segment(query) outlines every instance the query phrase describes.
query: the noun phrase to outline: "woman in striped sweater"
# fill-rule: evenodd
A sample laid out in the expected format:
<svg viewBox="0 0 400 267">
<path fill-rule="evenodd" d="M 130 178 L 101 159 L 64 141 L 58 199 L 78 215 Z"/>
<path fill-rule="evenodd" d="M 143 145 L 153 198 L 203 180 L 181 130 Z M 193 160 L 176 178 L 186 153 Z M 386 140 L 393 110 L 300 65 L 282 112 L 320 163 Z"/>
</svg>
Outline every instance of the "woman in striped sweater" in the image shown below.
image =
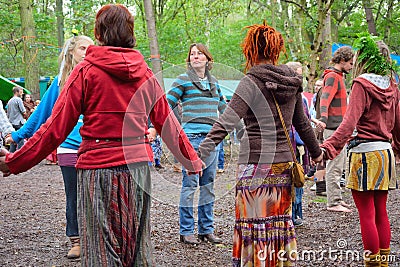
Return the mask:
<svg viewBox="0 0 400 267">
<path fill-rule="evenodd" d="M 192 145 L 196 149 L 203 140 L 220 114 L 224 111 L 226 104 L 217 81 L 209 72 L 212 68 L 213 58 L 206 46 L 200 43 L 190 45 L 188 55 L 186 59 L 187 65 L 187 72 L 178 76 L 167 94 L 167 99 L 169 104 L 172 109 L 176 108 L 179 101 L 182 103 L 182 126 Z M 183 170 L 183 177 L 179 208 L 180 226 L 180 241 L 189 244 L 198 244 L 198 240 L 194 235 L 193 201 L 194 195 L 198 185 L 200 186 L 199 205 L 198 210 L 198 236 L 200 240 L 209 241 L 212 243 L 221 243 L 221 239 L 214 236 L 213 215 L 213 206 L 215 197 L 213 188 L 218 159 L 218 150 L 214 149 L 210 154 L 205 161 L 207 167 L 204 170 L 202 176 L 194 175 L 189 175 Z"/>
</svg>

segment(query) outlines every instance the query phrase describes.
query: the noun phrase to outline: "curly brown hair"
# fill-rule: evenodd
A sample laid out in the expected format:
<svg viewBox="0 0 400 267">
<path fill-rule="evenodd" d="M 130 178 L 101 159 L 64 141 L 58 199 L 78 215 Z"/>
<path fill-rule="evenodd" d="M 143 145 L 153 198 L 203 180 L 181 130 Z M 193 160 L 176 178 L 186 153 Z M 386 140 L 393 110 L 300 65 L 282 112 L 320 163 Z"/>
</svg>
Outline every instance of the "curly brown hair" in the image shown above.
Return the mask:
<svg viewBox="0 0 400 267">
<path fill-rule="evenodd" d="M 335 64 L 339 64 L 342 60 L 345 62 L 346 62 L 353 59 L 354 55 L 354 53 L 351 47 L 349 46 L 342 46 L 336 50 L 331 60 L 331 63 Z"/>
<path fill-rule="evenodd" d="M 284 40 L 280 32 L 268 25 L 267 25 L 265 20 L 263 24 L 255 24 L 244 28 L 249 30 L 248 31 L 246 36 L 241 45 L 243 53 L 246 58 L 245 72 L 255 65 L 261 60 L 270 60 L 273 65 L 277 65 L 281 52 L 286 52 L 284 44 Z"/>
</svg>

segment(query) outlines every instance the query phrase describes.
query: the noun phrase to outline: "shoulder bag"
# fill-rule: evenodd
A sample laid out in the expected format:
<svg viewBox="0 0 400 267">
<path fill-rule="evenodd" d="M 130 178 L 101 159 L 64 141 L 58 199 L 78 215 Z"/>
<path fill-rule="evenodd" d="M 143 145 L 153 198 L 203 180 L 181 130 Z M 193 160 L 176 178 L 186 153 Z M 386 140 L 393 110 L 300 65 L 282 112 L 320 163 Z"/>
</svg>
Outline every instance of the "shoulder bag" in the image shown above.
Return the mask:
<svg viewBox="0 0 400 267">
<path fill-rule="evenodd" d="M 283 118 L 279 105 L 272 90 L 271 89 L 271 93 L 274 99 L 275 104 L 282 124 L 287 140 L 289 146 L 292 154 L 293 160 L 293 161 L 290 167 L 292 182 L 294 186 L 295 187 L 300 188 L 304 186 L 305 180 L 305 175 L 304 170 L 301 164 L 297 161 L 293 147 Z"/>
</svg>

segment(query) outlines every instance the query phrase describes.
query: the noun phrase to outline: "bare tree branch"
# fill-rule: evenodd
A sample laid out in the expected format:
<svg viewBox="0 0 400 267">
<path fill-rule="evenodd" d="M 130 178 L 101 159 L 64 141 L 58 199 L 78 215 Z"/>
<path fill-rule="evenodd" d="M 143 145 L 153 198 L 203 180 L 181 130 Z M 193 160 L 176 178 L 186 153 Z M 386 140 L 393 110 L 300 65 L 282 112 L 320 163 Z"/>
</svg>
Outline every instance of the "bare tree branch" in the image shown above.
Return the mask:
<svg viewBox="0 0 400 267">
<path fill-rule="evenodd" d="M 335 18 L 337 21 L 339 25 L 353 10 L 359 3 L 359 1 L 354 1 L 351 5 L 347 6 L 346 10 L 343 12 L 340 18 L 336 18 L 335 16 Z"/>
<path fill-rule="evenodd" d="M 290 0 L 281 0 L 284 2 L 288 3 L 293 4 L 298 7 L 303 11 L 306 16 L 313 20 L 314 20 L 314 19 L 305 7 L 299 4 L 294 1 Z"/>
</svg>

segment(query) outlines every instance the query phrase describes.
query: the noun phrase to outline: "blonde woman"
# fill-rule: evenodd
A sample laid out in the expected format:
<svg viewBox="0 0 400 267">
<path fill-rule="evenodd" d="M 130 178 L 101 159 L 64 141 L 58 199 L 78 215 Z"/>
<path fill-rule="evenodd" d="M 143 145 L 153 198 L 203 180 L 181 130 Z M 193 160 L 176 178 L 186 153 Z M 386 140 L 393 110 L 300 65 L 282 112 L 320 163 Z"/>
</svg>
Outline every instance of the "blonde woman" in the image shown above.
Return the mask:
<svg viewBox="0 0 400 267">
<path fill-rule="evenodd" d="M 88 46 L 94 44 L 91 38 L 84 36 L 74 36 L 66 41 L 62 51 L 59 57 L 60 73 L 54 80 L 42 99 L 35 111 L 29 118 L 22 128 L 17 131 L 11 133 L 12 140 L 16 142 L 25 138 L 30 138 L 50 116 L 54 105 L 68 77 L 75 66 L 84 59 Z M 77 152 L 82 139 L 78 131 L 82 125 L 82 119 L 80 118 L 76 126 L 66 139 L 57 150 L 58 163 L 61 169 L 64 182 L 66 197 L 66 234 L 70 239 L 72 246 L 67 255 L 68 258 L 76 258 L 80 257 L 80 243 L 78 227 L 77 210 L 77 173 L 75 167 L 77 159 Z"/>
</svg>

